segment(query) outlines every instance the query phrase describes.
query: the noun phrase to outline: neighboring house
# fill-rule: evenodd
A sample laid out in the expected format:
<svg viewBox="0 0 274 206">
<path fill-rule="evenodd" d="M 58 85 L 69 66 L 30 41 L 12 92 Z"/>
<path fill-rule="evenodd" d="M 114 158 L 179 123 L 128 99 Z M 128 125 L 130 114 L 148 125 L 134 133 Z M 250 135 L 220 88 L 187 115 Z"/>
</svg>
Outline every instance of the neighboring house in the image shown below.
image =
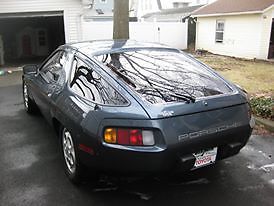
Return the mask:
<svg viewBox="0 0 274 206">
<path fill-rule="evenodd" d="M 161 8 L 161 1 L 153 0 L 137 0 L 136 3 L 136 14 L 138 18 L 140 18 L 144 15 L 148 13 L 156 12 L 160 10 Z"/>
<path fill-rule="evenodd" d="M 167 1 L 165 0 L 160 1 L 162 2 L 162 8 L 164 9 L 177 8 L 185 6 L 190 6 L 205 5 L 213 2 L 217 0 L 169 0 Z"/>
<path fill-rule="evenodd" d="M 196 6 L 188 6 L 180 8 L 165 9 L 161 9 L 163 10 L 157 12 L 149 13 L 143 16 L 142 17 L 144 21 L 148 21 L 165 22 L 181 22 L 187 17 L 191 15 L 192 13 L 193 12 L 202 6 L 203 5 L 200 5 Z"/>
<path fill-rule="evenodd" d="M 83 19 L 86 21 L 112 21 L 113 17 L 114 0 L 93 0 L 93 3 L 91 7 L 86 9 L 85 10 L 83 14 Z"/>
<path fill-rule="evenodd" d="M 147 22 L 147 21 L 160 22 L 181 22 L 185 23 L 185 24 L 181 26 L 186 26 L 187 32 L 187 45 L 193 46 L 195 42 L 196 28 L 196 24 L 195 20 L 191 19 L 189 19 L 190 15 L 196 10 L 203 6 L 204 5 L 188 6 L 189 5 L 184 3 L 180 5 L 177 5 L 178 2 L 174 2 L 176 3 L 175 7 L 179 6 L 179 8 L 166 9 L 162 9 L 162 10 L 157 12 L 149 13 L 143 16 L 142 19 Z"/>
<path fill-rule="evenodd" d="M 114 8 L 114 0 L 93 0 L 92 6 L 86 8 L 83 13 L 82 16 L 84 21 L 89 22 L 89 21 L 100 22 L 112 21 L 113 20 Z M 137 11 L 138 1 L 136 0 L 129 0 L 129 13 L 130 21 L 137 21 Z M 90 0 L 84 0 L 87 1 L 92 1 Z"/>
<path fill-rule="evenodd" d="M 267 59 L 274 58 L 274 0 L 219 0 L 202 8 L 194 12 L 193 16 L 197 17 L 196 34 L 196 49 L 200 49 L 207 50 L 213 53 L 224 55 L 254 59 L 252 58 Z"/>
</svg>

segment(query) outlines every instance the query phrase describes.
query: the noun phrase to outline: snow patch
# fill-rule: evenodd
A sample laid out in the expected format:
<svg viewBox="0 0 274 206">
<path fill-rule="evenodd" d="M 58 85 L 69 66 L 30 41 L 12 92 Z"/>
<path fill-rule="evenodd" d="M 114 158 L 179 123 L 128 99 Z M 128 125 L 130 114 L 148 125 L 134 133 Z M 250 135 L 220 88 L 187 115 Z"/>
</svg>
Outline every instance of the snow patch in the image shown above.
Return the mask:
<svg viewBox="0 0 274 206">
<path fill-rule="evenodd" d="M 117 187 L 110 187 L 106 188 L 97 188 L 92 191 L 96 192 L 102 192 L 115 191 L 119 188 Z"/>
<path fill-rule="evenodd" d="M 186 185 L 195 184 L 207 184 L 211 182 L 205 178 L 199 178 L 201 179 L 190 181 L 185 183 Z"/>
<path fill-rule="evenodd" d="M 255 152 L 259 153 L 261 155 L 265 158 L 270 160 L 271 159 L 271 155 L 269 155 L 264 152 L 260 150 L 258 150 L 249 145 L 246 145 L 243 149 L 242 151 L 247 152 L 245 153 L 249 154 L 249 152 L 253 152 L 251 153 Z"/>
<path fill-rule="evenodd" d="M 271 159 L 271 156 L 267 154 L 262 151 L 258 151 L 259 153 L 263 155 L 266 159 Z"/>
<path fill-rule="evenodd" d="M 238 190 L 243 191 L 254 190 L 263 189 L 264 187 L 264 185 L 260 184 L 262 185 L 248 186 L 240 188 L 238 188 Z"/>
<path fill-rule="evenodd" d="M 139 192 L 138 192 L 132 191 L 134 192 L 128 192 L 130 193 L 137 196 L 141 199 L 143 200 L 147 200 L 151 199 L 151 196 L 150 195 Z"/>
<path fill-rule="evenodd" d="M 269 171 L 274 170 L 274 163 L 270 164 L 268 164 L 261 167 L 259 168 L 265 171 L 266 172 L 271 172 Z"/>
<path fill-rule="evenodd" d="M 257 169 L 254 164 L 249 164 L 251 165 L 247 165 L 247 168 L 252 170 L 256 170 Z"/>
</svg>

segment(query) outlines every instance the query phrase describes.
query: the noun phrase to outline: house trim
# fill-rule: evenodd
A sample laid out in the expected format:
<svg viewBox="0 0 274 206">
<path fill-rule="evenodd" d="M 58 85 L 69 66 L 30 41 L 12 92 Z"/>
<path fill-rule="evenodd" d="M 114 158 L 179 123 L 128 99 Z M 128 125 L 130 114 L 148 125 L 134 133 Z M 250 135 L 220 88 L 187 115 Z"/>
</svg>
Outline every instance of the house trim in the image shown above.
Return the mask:
<svg viewBox="0 0 274 206">
<path fill-rule="evenodd" d="M 36 17 L 45 17 L 58 16 L 62 16 L 64 15 L 64 11 L 42 11 L 40 12 L 26 12 L 10 13 L 0 13 L 0 19 L 11 18 L 19 18 Z"/>
<path fill-rule="evenodd" d="M 271 9 L 274 8 L 274 4 L 272 4 L 272 5 L 263 10 L 253 11 L 238 12 L 224 13 L 217 13 L 207 14 L 195 15 L 194 13 L 193 17 L 207 17 L 222 16 L 226 16 L 241 15 L 256 14 L 262 14 Z"/>
</svg>

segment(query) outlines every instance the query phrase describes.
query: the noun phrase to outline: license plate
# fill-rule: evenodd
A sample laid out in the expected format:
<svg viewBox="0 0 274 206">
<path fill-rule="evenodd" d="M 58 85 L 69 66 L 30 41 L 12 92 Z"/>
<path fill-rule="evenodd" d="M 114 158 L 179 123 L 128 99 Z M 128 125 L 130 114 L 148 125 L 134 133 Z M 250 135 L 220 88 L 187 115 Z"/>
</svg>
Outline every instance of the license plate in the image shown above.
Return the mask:
<svg viewBox="0 0 274 206">
<path fill-rule="evenodd" d="M 215 148 L 207 150 L 204 150 L 200 152 L 192 154 L 194 155 L 196 159 L 195 161 L 194 168 L 197 168 L 202 167 L 207 165 L 212 164 L 216 161 L 217 151 L 217 147 L 215 147 Z"/>
</svg>

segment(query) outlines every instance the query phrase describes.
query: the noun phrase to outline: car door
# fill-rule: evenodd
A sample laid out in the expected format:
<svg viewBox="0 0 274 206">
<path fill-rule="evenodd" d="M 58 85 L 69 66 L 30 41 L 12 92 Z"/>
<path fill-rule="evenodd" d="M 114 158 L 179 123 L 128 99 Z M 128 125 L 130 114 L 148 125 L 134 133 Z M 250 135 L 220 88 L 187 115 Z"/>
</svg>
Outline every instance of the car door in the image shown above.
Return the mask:
<svg viewBox="0 0 274 206">
<path fill-rule="evenodd" d="M 32 87 L 34 97 L 37 105 L 39 106 L 40 110 L 47 120 L 51 120 L 51 115 L 50 110 L 54 100 L 62 88 L 62 87 L 65 83 L 65 76 L 64 65 L 66 61 L 65 60 L 67 55 L 65 51 L 58 51 L 52 55 L 44 64 L 40 69 L 33 82 L 33 89 Z"/>
</svg>

